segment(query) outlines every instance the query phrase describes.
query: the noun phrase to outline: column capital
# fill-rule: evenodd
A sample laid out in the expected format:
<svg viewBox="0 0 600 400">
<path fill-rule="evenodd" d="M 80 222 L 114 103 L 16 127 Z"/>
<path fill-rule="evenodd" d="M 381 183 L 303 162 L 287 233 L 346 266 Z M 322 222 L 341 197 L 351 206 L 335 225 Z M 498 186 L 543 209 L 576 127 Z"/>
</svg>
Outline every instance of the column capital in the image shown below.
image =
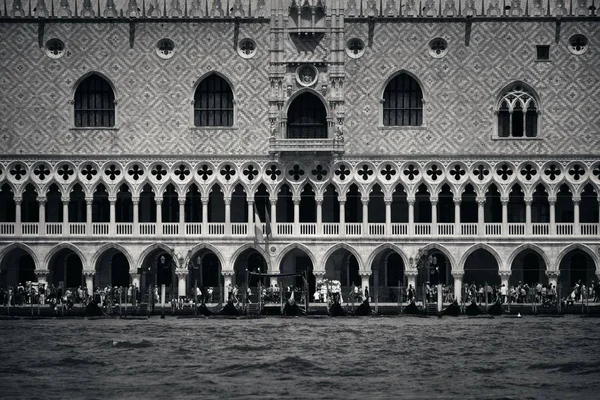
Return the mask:
<svg viewBox="0 0 600 400">
<path fill-rule="evenodd" d="M 185 205 L 186 201 L 186 198 L 178 198 L 178 201 L 179 205 Z"/>
<path fill-rule="evenodd" d="M 462 201 L 462 197 L 453 197 L 453 201 L 455 205 L 460 205 Z"/>
<path fill-rule="evenodd" d="M 500 198 L 502 205 L 507 205 L 509 201 L 509 197 L 505 197 L 503 196 Z"/>
<path fill-rule="evenodd" d="M 389 205 L 391 205 L 393 202 L 393 198 L 391 197 L 384 196 L 384 202 L 386 206 Z"/>
<path fill-rule="evenodd" d="M 135 278 L 139 278 L 141 274 L 137 273 L 131 273 L 130 271 L 130 275 L 132 279 Z"/>
<path fill-rule="evenodd" d="M 324 199 L 323 196 L 315 196 L 315 202 L 318 204 L 322 204 Z"/>
<path fill-rule="evenodd" d="M 16 205 L 20 205 L 22 202 L 22 197 L 16 196 L 14 198 L 13 196 L 13 201 L 14 201 Z M 38 203 L 39 201 L 39 196 L 38 198 Z"/>
<path fill-rule="evenodd" d="M 574 196 L 573 195 L 572 200 L 574 204 L 574 205 L 578 205 L 581 201 L 581 197 L 579 196 Z"/>
<path fill-rule="evenodd" d="M 133 197 L 131 198 L 133 205 L 139 205 L 140 200 L 139 197 Z"/>
<path fill-rule="evenodd" d="M 414 269 L 409 269 L 405 270 L 405 275 L 408 277 L 417 277 L 418 275 L 418 270 Z"/>
<path fill-rule="evenodd" d="M 96 271 L 94 270 L 84 270 L 82 271 L 82 275 L 83 275 L 87 277 L 92 277 L 94 276 Z"/>
<path fill-rule="evenodd" d="M 476 201 L 478 205 L 482 205 L 485 204 L 486 200 L 486 197 L 484 196 L 477 196 L 476 199 Z"/>
<path fill-rule="evenodd" d="M 187 276 L 189 272 L 187 268 L 176 268 L 175 270 L 175 274 L 176 274 L 178 278 L 183 278 Z"/>
<path fill-rule="evenodd" d="M 546 270 L 545 273 L 548 278 L 558 278 L 560 275 L 560 269 L 559 271 L 553 270 Z"/>
<path fill-rule="evenodd" d="M 229 196 L 227 196 L 223 198 L 224 202 L 224 203 L 226 206 L 231 205 L 232 198 Z"/>
<path fill-rule="evenodd" d="M 368 205 L 369 201 L 369 197 L 361 197 L 361 201 L 363 205 Z"/>
<path fill-rule="evenodd" d="M 203 205 L 207 205 L 209 201 L 209 197 L 207 196 L 201 196 L 201 201 Z"/>
<path fill-rule="evenodd" d="M 39 277 L 41 276 L 45 276 L 49 275 L 50 271 L 46 269 L 39 269 L 34 271 L 35 275 Z"/>
<path fill-rule="evenodd" d="M 43 196 L 37 196 L 36 199 L 37 202 L 40 203 L 46 203 L 47 201 L 47 197 Z M 22 198 L 18 199 L 21 201 L 22 201 Z M 14 200 L 16 203 L 16 198 Z"/>
<path fill-rule="evenodd" d="M 341 203 L 345 203 L 346 201 L 346 196 L 338 196 L 338 202 Z"/>
<path fill-rule="evenodd" d="M 359 274 L 361 277 L 362 278 L 368 278 L 372 275 L 372 271 L 368 270 L 361 270 L 360 269 Z"/>
<path fill-rule="evenodd" d="M 529 196 L 525 196 L 527 197 L 524 197 L 524 201 L 526 204 L 526 205 L 530 206 L 532 204 L 533 200 L 533 198 Z"/>
<path fill-rule="evenodd" d="M 293 196 L 292 199 L 294 205 L 299 205 L 301 201 L 301 197 L 299 196 Z"/>
<path fill-rule="evenodd" d="M 163 199 L 164 198 L 155 198 L 155 201 L 156 205 L 162 205 Z"/>
<path fill-rule="evenodd" d="M 548 196 L 548 201 L 549 205 L 555 205 L 557 200 L 557 197 L 555 196 Z"/>
<path fill-rule="evenodd" d="M 90 205 L 90 207 L 93 203 L 93 197 L 85 197 L 85 199 L 86 205 Z"/>
<path fill-rule="evenodd" d="M 117 197 L 115 196 L 110 196 L 108 197 L 109 203 L 113 204 L 116 203 Z M 162 202 L 162 199 L 161 200 Z"/>
<path fill-rule="evenodd" d="M 416 198 L 413 196 L 408 196 L 406 202 L 410 205 L 414 205 L 416 201 Z"/>
<path fill-rule="evenodd" d="M 323 271 L 316 270 L 312 272 L 315 277 L 315 280 L 319 281 L 317 280 L 323 279 L 326 273 L 327 272 Z"/>
<path fill-rule="evenodd" d="M 510 277 L 512 273 L 512 271 L 509 271 L 502 270 L 498 271 L 499 276 L 502 277 Z"/>
<path fill-rule="evenodd" d="M 233 270 L 222 270 L 221 272 L 223 276 L 233 276 L 235 273 L 235 271 Z"/>
<path fill-rule="evenodd" d="M 432 206 L 437 206 L 438 200 L 439 200 L 438 197 L 430 197 L 430 202 Z"/>
<path fill-rule="evenodd" d="M 63 203 L 67 203 L 67 205 L 70 201 L 70 197 L 61 197 L 62 204 Z"/>
<path fill-rule="evenodd" d="M 248 205 L 252 205 L 254 204 L 254 200 L 253 198 L 249 198 L 248 200 L 247 198 L 247 203 Z"/>
<path fill-rule="evenodd" d="M 271 194 L 269 197 L 269 201 L 271 205 L 276 205 L 277 201 L 278 200 L 277 195 L 272 196 Z"/>
<path fill-rule="evenodd" d="M 464 275 L 464 271 L 452 271 L 451 275 L 456 279 L 462 279 Z"/>
</svg>

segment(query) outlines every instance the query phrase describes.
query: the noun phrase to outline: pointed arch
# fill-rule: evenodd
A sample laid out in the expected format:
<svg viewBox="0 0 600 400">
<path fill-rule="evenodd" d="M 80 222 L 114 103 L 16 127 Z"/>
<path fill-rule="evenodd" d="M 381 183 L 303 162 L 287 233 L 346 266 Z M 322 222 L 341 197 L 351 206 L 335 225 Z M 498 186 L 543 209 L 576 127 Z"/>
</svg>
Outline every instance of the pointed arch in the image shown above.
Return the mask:
<svg viewBox="0 0 600 400">
<path fill-rule="evenodd" d="M 326 106 L 321 97 L 311 91 L 304 91 L 296 96 L 288 102 L 286 114 L 286 138 L 291 139 L 324 139 L 328 138 L 328 111 Z"/>
<path fill-rule="evenodd" d="M 94 254 L 90 260 L 90 267 L 96 270 L 98 260 L 109 250 L 113 249 L 123 254 L 126 258 L 128 262 L 130 269 L 130 273 L 135 273 L 136 269 L 134 269 L 135 263 L 134 265 L 133 259 L 128 251 L 122 246 L 116 243 L 106 243 L 97 250 Z"/>
<path fill-rule="evenodd" d="M 297 242 L 293 242 L 288 245 L 282 249 L 278 255 L 275 260 L 275 264 L 279 270 L 281 263 L 287 255 L 295 249 L 303 251 L 310 259 L 312 263 L 313 267 L 318 266 L 316 258 L 313 253 L 308 247 L 301 243 Z"/>
<path fill-rule="evenodd" d="M 444 246 L 438 243 L 429 243 L 421 248 L 422 252 L 426 252 L 433 249 L 433 250 L 437 250 L 444 254 L 447 258 L 450 263 L 451 271 L 456 271 L 457 269 L 457 265 L 454 257 L 448 249 Z"/>
<path fill-rule="evenodd" d="M 209 71 L 200 77 L 193 86 L 191 101 L 192 107 L 192 122 L 191 126 L 202 127 L 227 126 L 236 126 L 236 100 L 234 86 L 230 80 L 224 75 L 217 71 Z"/>
<path fill-rule="evenodd" d="M 243 244 L 237 248 L 233 254 L 230 259 L 230 263 L 231 269 L 233 269 L 237 260 L 242 253 L 247 250 L 251 249 L 255 250 L 262 255 L 262 257 L 266 260 L 269 272 L 273 271 L 269 254 L 267 254 L 265 250 L 260 246 L 256 246 L 253 242 L 249 242 Z"/>
<path fill-rule="evenodd" d="M 507 260 L 505 267 L 512 268 L 513 263 L 515 259 L 522 251 L 527 250 L 531 250 L 537 253 L 544 261 L 547 270 L 555 270 L 555 264 L 550 262 L 550 260 L 542 249 L 538 245 L 531 243 L 524 243 L 515 248 Z"/>
<path fill-rule="evenodd" d="M 485 243 L 478 243 L 473 245 L 466 250 L 461 257 L 458 266 L 457 264 L 457 269 L 464 271 L 465 264 L 469 256 L 478 250 L 484 250 L 490 253 L 494 257 L 496 261 L 500 271 L 505 270 L 506 266 L 504 265 L 501 257 L 495 249 L 491 246 Z"/>
<path fill-rule="evenodd" d="M 580 250 L 590 256 L 594 263 L 595 267 L 596 275 L 600 275 L 600 261 L 598 257 L 594 251 L 587 245 L 579 243 L 572 243 L 562 249 L 559 253 L 556 259 L 556 263 L 555 267 L 558 269 L 565 256 L 570 252 L 574 250 Z"/>
<path fill-rule="evenodd" d="M 12 242 L 0 250 L 0 266 L 3 261 L 5 256 L 15 249 L 20 249 L 26 252 L 33 260 L 35 265 L 35 270 L 44 268 L 40 264 L 39 260 L 36 253 L 28 246 L 26 244 L 19 242 Z M 43 264 L 46 265 L 48 264 Z"/>
<path fill-rule="evenodd" d="M 223 255 L 221 251 L 219 250 L 213 245 L 209 243 L 203 242 L 196 245 L 189 250 L 185 258 L 184 265 L 189 265 L 191 258 L 198 252 L 205 249 L 210 251 L 215 254 L 219 261 L 223 270 L 226 264 L 226 260 Z"/>
<path fill-rule="evenodd" d="M 378 255 L 380 255 L 383 251 L 388 250 L 395 252 L 400 255 L 405 266 L 409 267 L 409 260 L 405 253 L 396 245 L 391 243 L 383 243 L 372 250 L 367 260 L 366 265 L 370 268 Z"/>
<path fill-rule="evenodd" d="M 326 265 L 327 261 L 334 252 L 340 249 L 344 249 L 351 253 L 356 259 L 358 263 L 359 271 L 364 270 L 364 264 L 361 256 L 359 252 L 353 247 L 346 243 L 337 243 L 328 249 L 324 255 L 321 261 L 321 271 L 326 271 Z"/>
<path fill-rule="evenodd" d="M 65 242 L 59 244 L 55 246 L 49 251 L 44 259 L 44 265 L 49 265 L 53 257 L 59 252 L 64 249 L 68 249 L 72 251 L 79 257 L 82 264 L 84 270 L 86 270 L 87 260 L 85 256 L 78 247 L 69 242 Z"/>
<path fill-rule="evenodd" d="M 381 90 L 380 126 L 422 126 L 426 125 L 424 112 L 426 100 L 423 83 L 412 72 L 402 69 L 389 76 L 384 83 Z"/>
<path fill-rule="evenodd" d="M 90 71 L 78 79 L 73 88 L 72 96 L 73 106 L 73 122 L 75 127 L 106 128 L 110 128 L 116 126 L 116 110 L 117 98 L 114 84 L 103 74 L 96 71 Z"/>
<path fill-rule="evenodd" d="M 141 253 L 137 260 L 136 269 L 142 268 L 144 262 L 147 257 L 154 251 L 159 249 L 164 251 L 169 254 L 173 254 L 174 249 L 170 247 L 167 244 L 160 242 L 154 243 L 150 245 L 145 249 Z M 174 262 L 178 263 L 178 260 L 174 260 Z"/>
</svg>

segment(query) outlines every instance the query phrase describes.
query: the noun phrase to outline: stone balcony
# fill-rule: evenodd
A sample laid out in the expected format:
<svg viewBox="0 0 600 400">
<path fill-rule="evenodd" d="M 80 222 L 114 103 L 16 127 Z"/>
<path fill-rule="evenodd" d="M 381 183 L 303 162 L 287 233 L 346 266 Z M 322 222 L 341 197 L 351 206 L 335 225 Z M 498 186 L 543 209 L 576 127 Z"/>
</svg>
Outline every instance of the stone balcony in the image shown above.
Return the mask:
<svg viewBox="0 0 600 400">
<path fill-rule="evenodd" d="M 344 144 L 343 140 L 334 138 L 330 139 L 319 139 L 315 138 L 307 139 L 291 139 L 271 138 L 269 144 L 269 154 L 294 153 L 329 153 L 333 155 L 340 155 L 344 153 Z"/>
<path fill-rule="evenodd" d="M 600 232 L 600 223 L 530 223 L 413 223 L 307 223 L 280 222 L 272 224 L 273 239 L 291 239 L 297 237 L 321 239 L 352 238 L 387 239 L 400 238 L 405 239 L 414 237 L 459 238 L 472 237 L 487 238 L 538 238 L 542 237 L 565 238 L 575 236 L 597 238 Z M 0 239 L 16 237 L 29 238 L 49 237 L 54 238 L 76 238 L 80 239 L 106 237 L 154 238 L 158 237 L 185 238 L 229 238 L 246 240 L 254 236 L 254 223 L 219 223 L 215 222 L 181 223 L 97 223 L 74 222 L 62 223 L 12 223 L 2 222 L 0 226 Z"/>
</svg>

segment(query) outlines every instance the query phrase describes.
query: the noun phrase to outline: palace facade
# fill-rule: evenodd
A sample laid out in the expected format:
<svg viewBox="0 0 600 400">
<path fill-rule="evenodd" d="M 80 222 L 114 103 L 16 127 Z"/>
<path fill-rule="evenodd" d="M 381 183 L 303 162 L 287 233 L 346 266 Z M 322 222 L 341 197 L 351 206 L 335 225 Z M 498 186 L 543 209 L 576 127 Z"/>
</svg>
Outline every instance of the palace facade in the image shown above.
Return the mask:
<svg viewBox="0 0 600 400">
<path fill-rule="evenodd" d="M 302 0 L 151 0 L 141 1 L 5 0 L 0 10 L 0 41 L 5 54 L 0 60 L 0 285 L 11 285 L 30 280 L 71 287 L 94 287 L 165 284 L 172 294 L 186 295 L 194 284 L 218 287 L 243 283 L 246 270 L 268 273 L 309 271 L 311 284 L 324 277 L 341 280 L 343 285 L 377 286 L 380 301 L 398 286 L 419 286 L 428 281 L 452 284 L 458 298 L 463 283 L 559 283 L 568 289 L 580 280 L 589 285 L 600 273 L 599 199 L 600 177 L 600 22 L 593 0 Z M 416 270 L 418 254 L 429 254 L 439 273 Z M 258 225 L 269 236 L 256 235 Z"/>
</svg>

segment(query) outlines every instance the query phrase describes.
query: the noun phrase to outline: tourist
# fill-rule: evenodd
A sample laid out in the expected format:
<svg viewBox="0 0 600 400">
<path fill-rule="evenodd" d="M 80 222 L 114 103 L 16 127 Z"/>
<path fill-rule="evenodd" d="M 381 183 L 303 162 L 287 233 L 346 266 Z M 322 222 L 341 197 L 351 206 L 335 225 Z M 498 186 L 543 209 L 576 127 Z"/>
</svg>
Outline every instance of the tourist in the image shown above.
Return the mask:
<svg viewBox="0 0 600 400">
<path fill-rule="evenodd" d="M 414 299 L 415 295 L 414 290 L 411 283 L 410 285 L 409 283 L 409 287 L 407 289 L 407 300 L 408 302 L 412 302 Z M 365 288 L 365 293 L 367 289 L 368 288 Z"/>
<path fill-rule="evenodd" d="M 500 291 L 501 298 L 502 300 L 502 302 L 504 305 L 507 301 L 507 297 L 508 293 L 507 288 L 505 284 L 502 284 Z"/>
</svg>

